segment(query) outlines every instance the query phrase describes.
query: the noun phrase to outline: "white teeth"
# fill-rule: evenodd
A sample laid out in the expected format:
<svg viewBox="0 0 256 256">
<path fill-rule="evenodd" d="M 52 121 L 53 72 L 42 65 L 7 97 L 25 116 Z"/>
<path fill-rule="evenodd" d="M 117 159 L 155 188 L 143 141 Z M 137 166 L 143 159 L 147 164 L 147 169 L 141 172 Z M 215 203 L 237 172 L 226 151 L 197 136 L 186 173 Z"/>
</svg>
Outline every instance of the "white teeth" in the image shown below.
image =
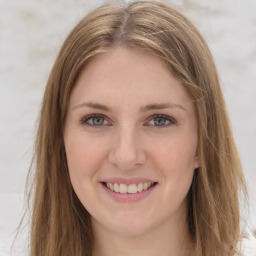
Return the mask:
<svg viewBox="0 0 256 256">
<path fill-rule="evenodd" d="M 128 192 L 128 188 L 126 184 L 120 184 L 119 188 L 119 192 L 122 193 L 127 193 Z"/>
<path fill-rule="evenodd" d="M 139 183 L 138 186 L 138 192 L 141 192 L 143 189 L 143 183 Z"/>
<path fill-rule="evenodd" d="M 149 186 L 149 184 L 148 183 L 144 183 L 143 186 L 144 190 L 146 190 Z"/>
<path fill-rule="evenodd" d="M 136 184 L 132 184 L 128 186 L 128 193 L 137 193 L 137 188 Z"/>
<path fill-rule="evenodd" d="M 146 190 L 151 187 L 154 183 L 152 182 L 148 182 L 136 184 L 132 184 L 128 185 L 124 184 L 111 183 L 107 182 L 106 185 L 111 191 L 124 194 L 130 193 L 128 194 L 134 194 L 139 192 L 143 192 L 141 191 Z"/>
<path fill-rule="evenodd" d="M 114 185 L 114 190 L 115 192 L 119 192 L 119 186 L 116 182 Z"/>
</svg>

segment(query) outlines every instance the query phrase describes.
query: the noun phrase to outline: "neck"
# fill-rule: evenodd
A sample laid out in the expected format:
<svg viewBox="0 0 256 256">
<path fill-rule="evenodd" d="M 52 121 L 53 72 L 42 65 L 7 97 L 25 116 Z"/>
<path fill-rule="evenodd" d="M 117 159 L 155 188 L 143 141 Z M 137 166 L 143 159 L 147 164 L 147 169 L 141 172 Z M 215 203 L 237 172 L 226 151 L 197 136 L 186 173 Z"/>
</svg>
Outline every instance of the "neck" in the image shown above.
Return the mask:
<svg viewBox="0 0 256 256">
<path fill-rule="evenodd" d="M 116 233 L 98 226 L 98 221 L 92 220 L 94 233 L 94 251 L 93 256 L 102 256 L 119 255 L 126 256 L 130 255 L 137 256 L 153 256 L 157 255 L 166 256 L 191 256 L 195 255 L 194 251 L 195 251 L 193 242 L 188 230 L 188 225 L 186 219 L 180 220 L 172 220 L 163 223 L 157 227 L 142 234 L 134 235 L 127 235 Z"/>
</svg>

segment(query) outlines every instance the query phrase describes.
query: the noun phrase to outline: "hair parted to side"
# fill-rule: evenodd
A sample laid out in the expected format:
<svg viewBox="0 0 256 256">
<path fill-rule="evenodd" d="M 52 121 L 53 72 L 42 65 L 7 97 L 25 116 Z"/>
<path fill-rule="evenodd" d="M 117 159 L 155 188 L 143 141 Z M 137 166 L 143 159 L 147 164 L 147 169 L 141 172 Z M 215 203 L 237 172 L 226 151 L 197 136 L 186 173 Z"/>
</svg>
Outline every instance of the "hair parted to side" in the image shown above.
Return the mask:
<svg viewBox="0 0 256 256">
<path fill-rule="evenodd" d="M 50 74 L 43 100 L 36 139 L 35 154 L 35 177 L 31 192 L 33 196 L 33 209 L 30 239 L 30 256 L 92 256 L 93 238 L 89 215 L 78 199 L 72 188 L 67 168 L 63 136 L 63 131 L 70 95 L 80 71 L 94 57 L 110 48 L 123 46 L 139 49 L 159 57 L 166 64 L 170 71 L 184 86 L 194 102 L 198 119 L 198 131 L 199 137 L 198 156 L 201 162 L 201 167 L 196 170 L 192 185 L 188 197 L 188 217 L 191 234 L 195 243 L 197 256 L 209 256 L 240 255 L 236 248 L 240 235 L 239 195 L 241 190 L 246 193 L 245 185 L 238 154 L 234 143 L 224 102 L 214 62 L 206 43 L 196 28 L 179 11 L 165 4 L 155 1 L 137 1 L 126 4 L 112 3 L 106 4 L 89 13 L 73 30 L 67 38 L 62 47 Z"/>
</svg>

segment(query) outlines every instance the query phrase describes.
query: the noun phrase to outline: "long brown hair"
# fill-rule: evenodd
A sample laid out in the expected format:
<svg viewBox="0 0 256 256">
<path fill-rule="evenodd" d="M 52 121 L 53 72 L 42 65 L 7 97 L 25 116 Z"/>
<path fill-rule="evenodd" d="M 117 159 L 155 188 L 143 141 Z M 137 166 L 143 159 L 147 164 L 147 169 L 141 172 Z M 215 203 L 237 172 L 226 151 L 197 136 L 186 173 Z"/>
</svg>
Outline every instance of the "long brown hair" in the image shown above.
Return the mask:
<svg viewBox="0 0 256 256">
<path fill-rule="evenodd" d="M 236 247 L 241 235 L 240 226 L 239 195 L 241 190 L 246 191 L 245 185 L 238 154 L 235 146 L 217 73 L 213 59 L 206 43 L 194 25 L 176 9 L 162 3 L 154 1 L 137 1 L 127 4 L 108 3 L 91 12 L 74 28 L 65 41 L 56 60 L 49 77 L 42 104 L 35 146 L 35 176 L 30 195 L 33 199 L 33 208 L 30 239 L 30 256 L 68 256 L 72 255 L 81 256 L 92 256 L 93 237 L 89 214 L 79 201 L 72 188 L 67 168 L 63 136 L 63 131 L 70 95 L 80 71 L 92 58 L 105 51 L 116 46 L 124 46 L 139 49 L 159 57 L 167 66 L 172 74 L 182 83 L 193 100 L 197 111 L 199 140 L 198 155 L 202 165 L 196 170 L 191 188 L 188 195 L 188 203 L 189 207 L 188 216 L 190 231 L 195 243 L 196 255 L 219 256 L 240 254 Z"/>
</svg>

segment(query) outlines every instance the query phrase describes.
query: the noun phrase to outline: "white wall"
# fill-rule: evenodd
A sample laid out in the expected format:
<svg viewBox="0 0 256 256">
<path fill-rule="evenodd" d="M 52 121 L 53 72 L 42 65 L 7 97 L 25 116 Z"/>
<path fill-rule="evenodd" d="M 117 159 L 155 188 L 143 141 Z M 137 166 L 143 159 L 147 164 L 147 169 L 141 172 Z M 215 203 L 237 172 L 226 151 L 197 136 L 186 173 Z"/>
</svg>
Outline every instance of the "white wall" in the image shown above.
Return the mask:
<svg viewBox="0 0 256 256">
<path fill-rule="evenodd" d="M 0 255 L 9 255 L 10 244 L 13 237 L 12 232 L 17 225 L 21 215 L 26 175 L 28 170 L 33 150 L 33 138 L 35 131 L 35 124 L 48 74 L 61 44 L 70 30 L 85 14 L 103 1 L 73 0 L 0 0 L 0 138 Z M 249 224 L 256 229 L 256 203 L 255 199 L 256 189 L 256 104 L 256 0 L 214 0 L 210 1 L 198 0 L 177 0 L 164 2 L 174 3 L 186 13 L 198 27 L 208 42 L 214 56 L 220 75 L 232 122 L 235 136 L 237 142 L 249 188 L 252 216 Z M 23 248 L 16 246 L 12 255 L 24 255 Z"/>
</svg>

